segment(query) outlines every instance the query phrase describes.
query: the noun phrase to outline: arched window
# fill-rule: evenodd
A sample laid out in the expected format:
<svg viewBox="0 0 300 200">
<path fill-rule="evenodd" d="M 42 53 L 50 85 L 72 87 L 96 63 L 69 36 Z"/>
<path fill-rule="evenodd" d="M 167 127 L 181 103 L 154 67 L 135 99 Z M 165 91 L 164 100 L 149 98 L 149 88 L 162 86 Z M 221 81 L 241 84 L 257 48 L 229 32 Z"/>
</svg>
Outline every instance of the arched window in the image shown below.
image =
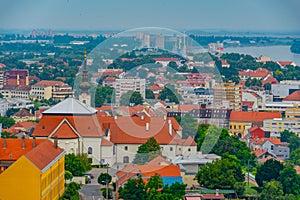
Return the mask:
<svg viewBox="0 0 300 200">
<path fill-rule="evenodd" d="M 128 156 L 124 156 L 123 159 L 123 163 L 129 163 L 129 157 Z"/>
<path fill-rule="evenodd" d="M 92 150 L 93 152 L 92 148 L 93 147 L 88 147 L 88 154 L 92 154 Z"/>
</svg>

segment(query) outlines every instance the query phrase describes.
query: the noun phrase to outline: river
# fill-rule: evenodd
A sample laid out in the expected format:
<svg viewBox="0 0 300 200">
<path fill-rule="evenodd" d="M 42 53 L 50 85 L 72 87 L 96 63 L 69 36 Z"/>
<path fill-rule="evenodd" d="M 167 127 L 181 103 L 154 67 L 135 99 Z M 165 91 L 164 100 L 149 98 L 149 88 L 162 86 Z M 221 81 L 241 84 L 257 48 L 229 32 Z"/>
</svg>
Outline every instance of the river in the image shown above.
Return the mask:
<svg viewBox="0 0 300 200">
<path fill-rule="evenodd" d="M 226 48 L 224 49 L 224 53 L 233 53 L 247 54 L 256 57 L 262 56 L 260 55 L 268 56 L 274 61 L 292 61 L 298 65 L 299 67 L 300 65 L 300 54 L 295 54 L 290 51 L 290 46 L 287 46 L 280 45 L 276 46 L 272 46 L 254 47 L 234 47 Z"/>
</svg>

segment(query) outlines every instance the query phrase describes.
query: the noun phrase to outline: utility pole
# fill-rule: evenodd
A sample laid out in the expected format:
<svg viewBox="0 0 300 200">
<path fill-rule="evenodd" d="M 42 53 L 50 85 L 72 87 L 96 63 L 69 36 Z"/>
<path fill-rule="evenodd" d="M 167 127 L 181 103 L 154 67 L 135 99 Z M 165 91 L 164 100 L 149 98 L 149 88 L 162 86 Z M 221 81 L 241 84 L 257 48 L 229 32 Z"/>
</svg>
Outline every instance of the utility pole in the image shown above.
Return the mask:
<svg viewBox="0 0 300 200">
<path fill-rule="evenodd" d="M 109 199 L 108 196 L 108 171 L 109 165 L 108 162 L 106 167 L 107 169 L 106 182 L 106 199 L 108 200 Z"/>
</svg>

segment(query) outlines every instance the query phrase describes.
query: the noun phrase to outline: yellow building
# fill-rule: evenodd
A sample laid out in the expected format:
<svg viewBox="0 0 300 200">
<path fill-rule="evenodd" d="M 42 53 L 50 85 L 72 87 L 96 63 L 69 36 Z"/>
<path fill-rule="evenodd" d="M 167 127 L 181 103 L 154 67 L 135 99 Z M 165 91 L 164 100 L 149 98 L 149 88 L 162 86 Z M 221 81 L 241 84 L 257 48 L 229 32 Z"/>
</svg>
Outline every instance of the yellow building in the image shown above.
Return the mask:
<svg viewBox="0 0 300 200">
<path fill-rule="evenodd" d="M 42 139 L 38 140 L 34 139 L 0 139 L 0 200 L 56 200 L 63 195 L 64 191 L 64 154 L 65 152 L 51 141 Z"/>
<path fill-rule="evenodd" d="M 242 107 L 242 88 L 240 84 L 236 84 L 233 82 L 229 81 L 228 83 L 223 83 L 220 85 L 215 87 L 214 90 L 214 104 L 217 106 L 225 107 L 240 111 Z"/>
<path fill-rule="evenodd" d="M 296 104 L 295 103 L 294 107 L 290 108 L 286 108 L 285 111 L 285 116 L 286 120 L 299 120 L 300 118 L 300 107 Z"/>
</svg>

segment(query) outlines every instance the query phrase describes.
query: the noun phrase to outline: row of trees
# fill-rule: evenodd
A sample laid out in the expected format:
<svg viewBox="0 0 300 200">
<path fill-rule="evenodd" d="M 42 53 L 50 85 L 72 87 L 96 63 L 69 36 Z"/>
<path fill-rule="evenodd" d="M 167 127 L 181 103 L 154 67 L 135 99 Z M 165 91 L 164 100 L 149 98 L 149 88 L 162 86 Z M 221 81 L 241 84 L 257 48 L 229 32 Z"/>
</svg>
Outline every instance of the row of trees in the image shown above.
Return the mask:
<svg viewBox="0 0 300 200">
<path fill-rule="evenodd" d="M 146 184 L 140 176 L 136 179 L 129 179 L 127 183 L 122 187 L 119 190 L 119 197 L 124 199 L 125 200 L 154 200 L 152 199 L 159 200 L 163 200 L 167 199 L 178 200 L 182 199 L 185 194 L 185 190 L 186 186 L 187 185 L 176 182 L 169 186 L 170 185 L 164 185 L 162 180 L 160 176 L 157 175 L 150 177 L 148 182 Z"/>
</svg>

